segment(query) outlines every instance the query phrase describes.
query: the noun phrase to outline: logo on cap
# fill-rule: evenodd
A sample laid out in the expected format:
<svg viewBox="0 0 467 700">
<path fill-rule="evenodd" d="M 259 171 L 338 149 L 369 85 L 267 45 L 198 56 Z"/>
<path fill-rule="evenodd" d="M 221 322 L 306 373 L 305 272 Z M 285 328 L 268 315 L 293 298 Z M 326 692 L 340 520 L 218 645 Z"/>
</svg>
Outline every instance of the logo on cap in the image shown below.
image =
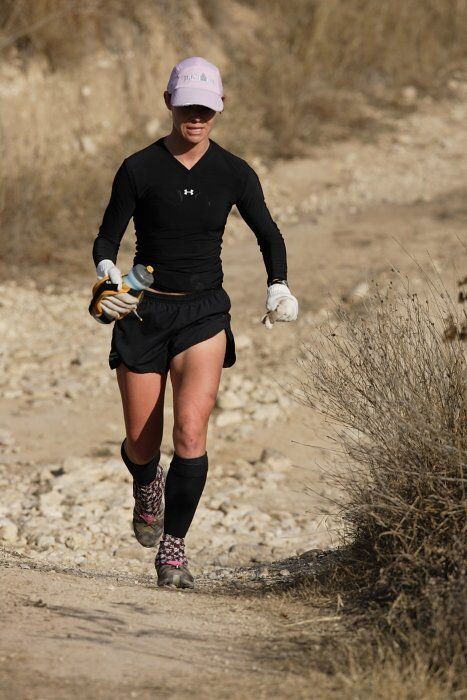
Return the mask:
<svg viewBox="0 0 467 700">
<path fill-rule="evenodd" d="M 213 85 L 215 84 L 215 80 L 212 78 L 208 78 L 205 73 L 200 74 L 198 73 L 189 73 L 191 74 L 182 75 L 180 76 L 183 81 L 199 81 L 208 82 Z"/>
</svg>

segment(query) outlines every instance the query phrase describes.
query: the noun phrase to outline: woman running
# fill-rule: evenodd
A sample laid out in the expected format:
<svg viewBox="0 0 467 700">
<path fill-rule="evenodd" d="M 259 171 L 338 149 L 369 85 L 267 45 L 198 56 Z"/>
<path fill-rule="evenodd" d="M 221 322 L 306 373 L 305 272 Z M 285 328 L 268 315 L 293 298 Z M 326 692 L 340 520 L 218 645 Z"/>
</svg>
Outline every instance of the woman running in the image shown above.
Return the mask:
<svg viewBox="0 0 467 700">
<path fill-rule="evenodd" d="M 194 587 L 185 552 L 185 539 L 206 482 L 208 463 L 206 444 L 208 421 L 215 403 L 223 367 L 231 367 L 236 361 L 234 338 L 230 326 L 230 299 L 224 288 L 220 253 L 227 217 L 234 203 L 257 239 L 267 272 L 267 311 L 274 312 L 276 321 L 294 321 L 298 315 L 298 303 L 287 285 L 286 251 L 283 237 L 268 211 L 258 177 L 247 162 L 229 152 L 209 138 L 217 112 L 223 112 L 223 87 L 218 67 L 200 57 L 190 57 L 174 66 L 164 96 L 173 121 L 171 133 L 124 159 L 115 176 L 109 202 L 92 249 L 99 280 L 106 276 L 121 289 L 122 275 L 116 264 L 120 242 L 132 216 L 136 233 L 136 251 L 134 262 L 154 267 L 154 283 L 139 301 L 129 294 L 120 292 L 101 301 L 104 313 L 115 321 L 109 358 L 110 369 L 116 369 L 127 434 L 121 445 L 121 455 L 133 478 L 133 528 L 137 541 L 147 548 L 159 545 L 155 563 L 159 586 Z M 160 459 L 166 382 L 169 371 L 173 393 L 173 455 L 165 481 Z M 138 304 L 138 315 L 131 313 Z"/>
</svg>

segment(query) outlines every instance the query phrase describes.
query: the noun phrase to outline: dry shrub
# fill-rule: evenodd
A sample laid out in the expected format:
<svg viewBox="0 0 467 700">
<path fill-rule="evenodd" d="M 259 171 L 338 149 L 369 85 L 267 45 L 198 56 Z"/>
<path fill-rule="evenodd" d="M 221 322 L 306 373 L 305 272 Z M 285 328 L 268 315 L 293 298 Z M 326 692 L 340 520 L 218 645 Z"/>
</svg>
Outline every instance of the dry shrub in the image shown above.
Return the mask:
<svg viewBox="0 0 467 700">
<path fill-rule="evenodd" d="M 386 126 L 384 113 L 374 107 L 407 108 L 402 88 L 410 84 L 422 92 L 440 96 L 449 92 L 449 78 L 464 70 L 467 56 L 467 0 L 396 0 L 392 2 L 377 2 L 370 0 L 290 0 L 286 3 L 281 0 L 257 0 L 253 4 L 265 18 L 257 33 L 261 40 L 261 53 L 249 59 L 254 74 L 250 77 L 251 93 L 258 95 L 263 111 L 263 124 L 268 136 L 267 151 L 279 156 L 302 155 L 307 146 L 323 139 L 347 137 L 351 134 L 366 137 Z"/>
<path fill-rule="evenodd" d="M 45 56 L 52 71 L 66 69 L 79 63 L 85 55 L 103 48 L 118 50 L 119 30 L 119 20 L 123 19 L 128 20 L 125 26 L 127 32 L 141 29 L 135 6 L 122 0 L 0 0 L 0 51 L 6 56 L 12 47 L 16 48 L 25 59 L 33 59 L 35 54 Z"/>
<path fill-rule="evenodd" d="M 454 672 L 464 668 L 467 632 L 466 557 L 466 521 L 465 470 L 467 463 L 467 364 L 463 345 L 459 339 L 446 343 L 441 320 L 457 312 L 446 293 L 433 284 L 429 301 L 423 301 L 407 286 L 404 293 L 394 292 L 391 284 L 386 293 L 376 286 L 361 315 L 344 308 L 337 309 L 335 327 L 317 344 L 305 345 L 301 399 L 341 427 L 338 438 L 349 461 L 348 469 L 339 473 L 338 481 L 345 494 L 339 508 L 344 526 L 343 541 L 348 545 L 336 569 L 322 577 L 323 584 L 329 587 L 331 574 L 338 590 L 345 591 L 357 607 L 364 610 L 367 621 L 389 632 L 399 648 L 426 663 L 432 671 Z"/>
<path fill-rule="evenodd" d="M 372 0 L 326 0 L 317 4 L 315 28 L 308 56 L 310 63 L 319 63 L 323 77 L 330 79 L 337 85 L 348 85 L 349 80 L 355 85 L 369 89 L 377 81 L 383 80 L 388 86 L 399 87 L 409 83 L 427 91 L 440 86 L 449 74 L 467 55 L 467 2 L 463 0 L 395 0 L 379 2 Z"/>
</svg>

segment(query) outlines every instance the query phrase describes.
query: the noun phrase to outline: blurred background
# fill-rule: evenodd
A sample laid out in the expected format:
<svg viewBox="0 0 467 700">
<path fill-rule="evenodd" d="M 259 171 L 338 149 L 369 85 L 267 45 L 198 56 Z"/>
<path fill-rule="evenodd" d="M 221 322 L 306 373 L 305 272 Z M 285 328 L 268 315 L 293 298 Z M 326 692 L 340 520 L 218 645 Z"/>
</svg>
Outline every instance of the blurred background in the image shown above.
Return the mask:
<svg viewBox="0 0 467 700">
<path fill-rule="evenodd" d="M 89 270 L 89 249 L 107 201 L 112 177 L 122 158 L 168 132 L 170 121 L 162 97 L 172 65 L 185 56 L 202 55 L 221 67 L 227 98 L 226 111 L 217 121 L 214 139 L 243 158 L 260 157 L 267 161 L 309 156 L 316 145 L 351 137 L 367 142 L 392 126 L 395 117 L 415 110 L 424 99 L 458 98 L 459 79 L 464 77 L 467 48 L 467 2 L 463 0 L 395 0 L 391 2 L 368 0 L 144 0 L 129 3 L 119 0 L 0 0 L 0 154 L 2 166 L 0 201 L 2 264 L 12 264 L 27 253 L 29 264 L 53 263 L 70 272 Z"/>
</svg>

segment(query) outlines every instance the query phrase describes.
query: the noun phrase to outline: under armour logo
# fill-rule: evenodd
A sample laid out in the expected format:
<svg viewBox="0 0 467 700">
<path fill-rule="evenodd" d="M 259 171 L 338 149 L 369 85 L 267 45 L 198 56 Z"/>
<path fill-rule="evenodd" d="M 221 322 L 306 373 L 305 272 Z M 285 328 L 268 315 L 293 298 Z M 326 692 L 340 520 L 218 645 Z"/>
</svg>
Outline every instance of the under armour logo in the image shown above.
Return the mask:
<svg viewBox="0 0 467 700">
<path fill-rule="evenodd" d="M 194 195 L 194 191 L 193 189 L 187 190 L 189 189 L 184 189 L 184 195 L 189 195 L 187 194 Z"/>
</svg>

